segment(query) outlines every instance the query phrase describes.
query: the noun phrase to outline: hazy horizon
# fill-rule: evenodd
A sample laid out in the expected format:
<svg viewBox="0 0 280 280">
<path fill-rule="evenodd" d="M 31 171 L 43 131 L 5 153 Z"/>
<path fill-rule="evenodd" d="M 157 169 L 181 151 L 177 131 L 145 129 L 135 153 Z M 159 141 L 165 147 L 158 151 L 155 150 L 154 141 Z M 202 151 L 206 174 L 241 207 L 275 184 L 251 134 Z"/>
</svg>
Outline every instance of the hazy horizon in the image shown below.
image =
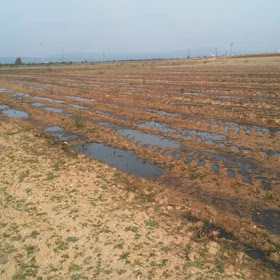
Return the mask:
<svg viewBox="0 0 280 280">
<path fill-rule="evenodd" d="M 79 54 L 96 53 L 101 57 L 117 54 L 158 54 L 183 53 L 187 56 L 189 48 L 192 56 L 201 49 L 208 53 L 218 51 L 218 55 L 230 53 L 230 43 L 233 42 L 233 53 L 279 52 L 280 47 L 280 24 L 278 12 L 280 8 L 280 2 L 275 0 L 266 1 L 262 0 L 233 1 L 229 2 L 215 0 L 209 1 L 204 0 L 190 1 L 176 0 L 172 1 L 133 1 L 129 0 L 117 1 L 110 0 L 58 1 L 50 0 L 43 4 L 39 1 L 31 0 L 22 1 L 18 0 L 12 0 L 1 4 L 1 15 L 0 20 L 1 32 L 0 57 L 62 57 L 62 47 L 65 55 L 73 53 Z"/>
</svg>

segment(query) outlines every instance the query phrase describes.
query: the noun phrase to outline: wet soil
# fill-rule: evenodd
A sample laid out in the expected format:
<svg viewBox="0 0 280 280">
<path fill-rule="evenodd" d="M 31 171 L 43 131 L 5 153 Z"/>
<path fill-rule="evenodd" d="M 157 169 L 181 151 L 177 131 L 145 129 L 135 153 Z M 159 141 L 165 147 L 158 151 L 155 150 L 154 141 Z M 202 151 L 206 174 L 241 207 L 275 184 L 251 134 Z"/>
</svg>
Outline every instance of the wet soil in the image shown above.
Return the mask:
<svg viewBox="0 0 280 280">
<path fill-rule="evenodd" d="M 0 180 L 0 212 L 2 217 L 0 227 L 2 239 L 0 245 L 1 279 L 24 279 L 31 278 L 64 279 L 89 278 L 102 279 L 161 279 L 167 277 L 177 279 L 193 278 L 212 279 L 275 279 L 279 276 L 275 267 L 260 264 L 268 258 L 256 257 L 256 249 L 244 253 L 241 249 L 231 245 L 233 236 L 222 229 L 202 221 L 195 217 L 186 220 L 191 205 L 177 192 L 164 187 L 158 180 L 140 179 L 117 170 L 101 162 L 71 151 L 62 143 L 54 141 L 39 129 L 34 128 L 34 122 L 22 130 L 23 120 L 8 119 L 1 124 L 0 144 L 1 148 L 1 173 L 6 176 Z M 61 127 L 50 127 L 46 133 L 62 131 Z M 98 153 L 105 145 L 99 144 L 94 152 Z"/>
<path fill-rule="evenodd" d="M 30 124 L 36 124 L 37 128 L 43 130 L 46 124 L 50 127 L 47 132 L 57 139 L 63 141 L 80 143 L 70 143 L 69 147 L 86 155 L 102 161 L 117 169 L 139 177 L 157 179 L 153 180 L 170 190 L 174 189 L 187 199 L 192 206 L 190 210 L 202 220 L 213 220 L 215 225 L 227 231 L 243 244 L 248 244 L 265 252 L 267 258 L 279 263 L 277 259 L 279 239 L 279 211 L 280 191 L 279 187 L 280 169 L 279 157 L 280 153 L 280 86 L 277 76 L 280 72 L 280 68 L 275 64 L 275 57 L 252 60 L 252 64 L 244 64 L 242 59 L 201 63 L 194 60 L 192 65 L 187 61 L 127 64 L 123 67 L 118 64 L 54 68 L 53 72 L 45 72 L 43 68 L 25 70 L 25 75 L 15 69 L 1 69 L 0 86 L 0 113 L 7 122 L 20 120 L 9 118 L 22 112 Z M 25 122 L 21 126 L 28 126 Z"/>
<path fill-rule="evenodd" d="M 7 105 L 4 105 L 0 104 L 0 112 L 6 116 L 8 117 L 20 119 L 27 119 L 29 118 L 29 114 L 21 110 L 17 110 L 12 108 Z"/>
<path fill-rule="evenodd" d="M 117 169 L 129 174 L 137 176 L 143 178 L 156 178 L 160 176 L 163 172 L 161 168 L 142 159 L 138 158 L 134 152 L 130 150 L 123 150 L 106 146 L 102 144 L 96 143 L 88 143 L 74 146 L 74 150 L 81 153 L 110 165 L 117 168 Z"/>
</svg>

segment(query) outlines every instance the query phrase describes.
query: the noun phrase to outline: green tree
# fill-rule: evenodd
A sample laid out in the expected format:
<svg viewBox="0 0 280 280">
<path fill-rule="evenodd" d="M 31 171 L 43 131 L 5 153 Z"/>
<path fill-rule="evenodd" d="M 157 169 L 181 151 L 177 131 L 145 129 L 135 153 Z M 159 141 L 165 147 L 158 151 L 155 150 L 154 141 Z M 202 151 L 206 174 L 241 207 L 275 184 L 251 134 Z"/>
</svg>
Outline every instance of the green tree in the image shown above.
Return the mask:
<svg viewBox="0 0 280 280">
<path fill-rule="evenodd" d="M 20 57 L 18 57 L 15 62 L 15 65 L 21 65 L 22 63 L 22 61 Z"/>
</svg>

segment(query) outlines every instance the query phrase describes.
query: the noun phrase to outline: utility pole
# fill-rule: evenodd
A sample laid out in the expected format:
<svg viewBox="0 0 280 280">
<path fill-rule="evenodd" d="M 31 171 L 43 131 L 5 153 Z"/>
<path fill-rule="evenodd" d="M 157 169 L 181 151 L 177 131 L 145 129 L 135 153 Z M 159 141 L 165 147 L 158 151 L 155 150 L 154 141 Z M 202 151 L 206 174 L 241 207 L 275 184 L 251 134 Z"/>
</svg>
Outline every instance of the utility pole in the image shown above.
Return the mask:
<svg viewBox="0 0 280 280">
<path fill-rule="evenodd" d="M 64 62 L 64 52 L 63 47 L 61 51 L 62 57 L 62 62 Z"/>
<path fill-rule="evenodd" d="M 188 58 L 190 58 L 190 48 L 188 48 Z"/>
<path fill-rule="evenodd" d="M 229 55 L 228 54 L 226 49 L 225 52 L 225 56 Z"/>
<path fill-rule="evenodd" d="M 233 43 L 234 42 L 230 43 L 231 49 L 231 56 L 233 56 Z"/>
<path fill-rule="evenodd" d="M 218 55 L 218 48 L 215 48 L 216 54 L 216 58 Z"/>
<path fill-rule="evenodd" d="M 40 45 L 42 49 L 42 63 L 44 63 L 44 59 L 43 48 L 43 43 L 40 43 Z"/>
</svg>

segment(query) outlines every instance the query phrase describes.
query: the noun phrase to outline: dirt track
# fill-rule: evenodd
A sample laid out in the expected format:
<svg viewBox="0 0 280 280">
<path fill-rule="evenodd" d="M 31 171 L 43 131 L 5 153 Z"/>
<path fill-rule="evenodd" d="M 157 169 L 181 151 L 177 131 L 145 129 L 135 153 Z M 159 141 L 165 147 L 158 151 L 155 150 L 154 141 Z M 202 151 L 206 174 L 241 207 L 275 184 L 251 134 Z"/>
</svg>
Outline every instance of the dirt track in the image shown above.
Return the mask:
<svg viewBox="0 0 280 280">
<path fill-rule="evenodd" d="M 47 247 L 37 245 L 33 252 L 24 257 L 22 251 L 13 254 L 10 260 L 4 253 L 4 277 L 25 273 L 27 262 L 32 260 L 38 276 L 47 273 L 51 279 L 69 279 L 68 275 L 80 275 L 78 279 L 89 279 L 98 263 L 103 263 L 95 279 L 153 279 L 162 279 L 165 274 L 171 279 L 210 279 L 224 279 L 238 276 L 245 279 L 272 279 L 279 261 L 280 227 L 279 223 L 280 131 L 280 106 L 279 56 L 267 57 L 251 57 L 230 59 L 124 63 L 97 65 L 32 67 L 10 69 L 0 68 L 0 95 L 2 107 L 1 132 L 2 161 L 1 166 L 1 187 L 3 199 L 2 210 L 6 219 L 3 223 L 4 246 L 13 246 L 22 250 L 29 244 L 23 244 L 22 238 L 28 236 L 33 215 L 48 214 L 46 221 L 36 221 L 36 227 L 42 228 L 44 234 L 41 240 L 45 243 L 55 235 L 59 235 L 50 245 L 55 264 L 63 263 L 60 268 L 51 270 L 48 264 L 43 264 L 44 256 L 49 254 Z M 90 142 L 97 142 L 116 148 L 133 150 L 137 157 L 160 167 L 164 172 L 158 179 L 143 179 L 119 172 L 95 160 L 78 156 L 70 146 Z M 97 218 L 94 208 L 101 212 L 100 223 L 108 228 L 108 233 L 100 242 L 101 246 L 91 245 L 102 255 L 86 262 L 88 250 L 86 246 L 87 236 L 99 236 L 99 227 L 86 233 L 82 225 L 88 222 L 94 224 Z M 245 253 L 250 246 L 261 249 L 266 255 L 265 259 L 273 268 L 260 267 L 255 272 L 257 261 L 249 262 Z M 68 134 L 62 142 L 53 142 L 42 128 L 61 125 Z M 118 235 L 127 245 L 122 245 L 123 260 L 111 247 Z M 72 255 L 63 261 L 56 247 L 62 241 Z M 75 243 L 67 242 L 67 232 L 74 231 L 79 237 L 79 248 L 75 251 Z M 217 230 L 212 225 L 227 231 L 232 237 L 226 240 L 217 237 Z M 7 116 L 19 116 L 11 108 L 24 111 L 30 115 L 28 119 L 15 119 Z M 160 239 L 173 249 L 167 253 L 154 243 Z M 18 227 L 21 237 L 12 238 L 10 234 L 14 227 Z M 21 223 L 20 210 L 26 214 L 30 222 Z M 127 240 L 129 234 L 142 236 L 144 240 Z M 128 225 L 122 219 L 124 211 L 134 224 Z M 69 268 L 72 262 L 78 266 L 76 274 Z M 124 274 L 117 273 L 120 263 L 124 265 Z M 31 198 L 36 210 L 28 211 Z M 74 262 L 78 250 L 81 258 L 78 264 Z M 77 193 L 68 194 L 70 184 Z M 55 172 L 50 169 L 58 163 L 59 171 Z M 193 223 L 185 217 L 198 217 Z M 47 226 L 53 227 L 53 233 L 47 233 Z M 229 276 L 232 269 L 239 273 L 234 276 Z M 55 216 L 62 220 L 61 230 Z M 85 138 L 72 138 L 70 134 L 79 135 Z M 94 204 L 91 200 L 90 189 L 94 196 Z M 72 228 L 70 220 L 76 221 Z M 46 207 L 40 212 L 37 207 Z M 43 170 L 36 170 L 40 164 Z M 151 261 L 146 254 L 152 254 Z"/>
</svg>

